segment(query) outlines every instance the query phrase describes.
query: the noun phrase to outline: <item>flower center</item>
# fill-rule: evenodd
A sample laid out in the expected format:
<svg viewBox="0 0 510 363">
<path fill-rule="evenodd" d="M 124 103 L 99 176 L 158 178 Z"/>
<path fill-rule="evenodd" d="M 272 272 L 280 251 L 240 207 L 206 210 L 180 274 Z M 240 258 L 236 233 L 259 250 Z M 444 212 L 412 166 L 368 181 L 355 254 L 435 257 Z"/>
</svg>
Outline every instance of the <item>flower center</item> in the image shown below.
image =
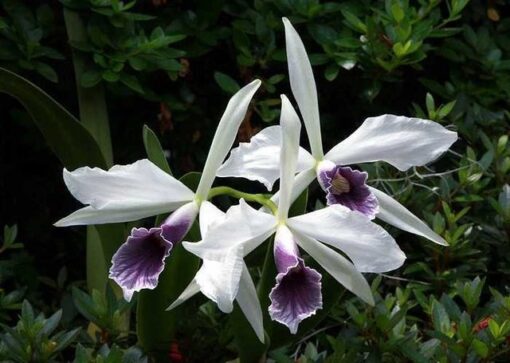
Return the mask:
<svg viewBox="0 0 510 363">
<path fill-rule="evenodd" d="M 344 177 L 337 172 L 336 172 L 334 177 L 331 182 L 331 191 L 335 194 L 339 194 L 346 193 L 350 192 L 351 188 L 349 181 Z"/>
</svg>

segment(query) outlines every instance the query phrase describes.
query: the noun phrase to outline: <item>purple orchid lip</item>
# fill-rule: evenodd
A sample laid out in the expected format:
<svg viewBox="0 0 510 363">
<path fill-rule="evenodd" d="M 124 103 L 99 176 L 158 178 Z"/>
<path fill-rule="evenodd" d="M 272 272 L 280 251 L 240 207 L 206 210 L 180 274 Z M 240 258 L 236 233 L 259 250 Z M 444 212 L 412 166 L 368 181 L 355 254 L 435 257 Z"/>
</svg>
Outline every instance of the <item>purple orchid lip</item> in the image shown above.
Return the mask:
<svg viewBox="0 0 510 363">
<path fill-rule="evenodd" d="M 145 288 L 152 289 L 157 286 L 159 276 L 163 270 L 165 265 L 164 260 L 168 257 L 173 246 L 173 243 L 163 237 L 162 228 L 156 227 L 149 230 L 145 228 L 133 228 L 130 235 L 125 243 L 117 250 L 112 259 L 112 265 L 108 276 L 115 281 L 122 288 L 125 300 L 130 301 L 134 292 L 139 291 Z"/>
<path fill-rule="evenodd" d="M 278 272 L 276 279 L 276 284 L 271 291 L 269 296 L 271 301 L 269 308 L 269 313 L 272 319 L 281 323 L 287 326 L 292 334 L 295 334 L 301 321 L 314 314 L 317 310 L 322 308 L 321 279 L 321 274 L 311 268 L 305 266 L 303 259 L 299 257 L 299 251 L 293 239 L 292 233 L 285 227 L 280 227 L 276 234 L 274 251 L 275 261 Z"/>
<path fill-rule="evenodd" d="M 371 219 L 374 219 L 379 210 L 378 202 L 374 194 L 371 192 L 366 183 L 368 176 L 367 172 L 362 172 L 351 168 L 337 165 L 329 161 L 324 161 L 319 165 L 317 173 L 320 185 L 327 193 L 326 199 L 328 205 L 339 204 L 343 205 L 350 209 L 361 213 Z"/>
<path fill-rule="evenodd" d="M 179 242 L 186 235 L 194 221 L 198 212 L 198 206 L 193 202 L 183 206 L 170 215 L 160 227 L 154 227 L 148 230 L 144 228 L 133 228 L 130 235 L 117 251 L 112 258 L 112 265 L 109 272 L 109 277 L 115 281 L 123 290 L 124 297 L 127 301 L 131 300 L 133 293 L 145 289 L 153 289 L 157 286 L 159 277 L 165 266 L 165 260 L 169 255 L 175 243 Z"/>
</svg>

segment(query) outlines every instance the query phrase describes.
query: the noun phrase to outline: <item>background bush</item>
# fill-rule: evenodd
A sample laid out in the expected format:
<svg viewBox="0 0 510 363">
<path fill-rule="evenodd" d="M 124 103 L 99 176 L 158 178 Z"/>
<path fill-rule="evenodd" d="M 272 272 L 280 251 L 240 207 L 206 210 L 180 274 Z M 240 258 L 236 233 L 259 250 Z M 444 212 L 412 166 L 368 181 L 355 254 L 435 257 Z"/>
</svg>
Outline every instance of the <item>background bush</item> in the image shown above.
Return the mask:
<svg viewBox="0 0 510 363">
<path fill-rule="evenodd" d="M 429 118 L 460 132 L 452 150 L 432 166 L 416 168 L 404 173 L 381 163 L 370 166 L 371 183 L 395 196 L 449 242 L 450 247 L 442 248 L 410 234 L 389 230 L 409 257 L 405 265 L 390 275 L 370 276 L 378 305 L 371 309 L 345 293 L 321 324 L 273 347 L 267 356 L 277 362 L 331 362 L 354 361 L 393 362 L 507 362 L 510 358 L 510 178 L 509 109 L 510 96 L 510 8 L 504 1 L 450 0 L 407 0 L 321 2 L 312 0 L 234 1 L 204 0 L 186 1 L 154 0 L 150 1 L 84 0 L 38 1 L 0 0 L 0 65 L 30 79 L 78 117 L 77 89 L 105 89 L 115 163 L 124 164 L 145 157 L 142 128 L 145 123 L 157 134 L 175 174 L 180 175 L 202 167 L 218 119 L 230 95 L 253 77 L 264 82 L 239 132 L 238 141 L 246 141 L 260 129 L 279 120 L 279 93 L 289 93 L 281 16 L 289 17 L 301 35 L 312 61 L 319 94 L 325 148 L 332 146 L 355 129 L 366 117 L 389 113 Z M 2 94 L 2 121 L 0 199 L 5 230 L 0 257 L 0 317 L 2 324 L 1 358 L 7 361 L 137 362 L 145 359 L 125 318 L 128 307 L 111 292 L 85 291 L 85 228 L 55 229 L 51 224 L 77 207 L 61 179 L 62 163 L 56 158 L 20 103 Z M 175 361 L 223 361 L 236 358 L 236 345 L 229 319 L 202 297 L 189 306 L 190 316 L 168 349 L 168 359 Z M 65 26 L 64 8 L 78 14 L 82 33 L 77 32 L 76 18 Z M 322 201 L 316 187 L 311 187 L 308 203 L 311 207 Z M 249 261 L 255 275 L 263 257 L 256 255 Z M 257 187 L 237 180 L 226 182 L 256 191 Z M 75 81 L 74 66 L 79 58 L 82 71 Z"/>
</svg>

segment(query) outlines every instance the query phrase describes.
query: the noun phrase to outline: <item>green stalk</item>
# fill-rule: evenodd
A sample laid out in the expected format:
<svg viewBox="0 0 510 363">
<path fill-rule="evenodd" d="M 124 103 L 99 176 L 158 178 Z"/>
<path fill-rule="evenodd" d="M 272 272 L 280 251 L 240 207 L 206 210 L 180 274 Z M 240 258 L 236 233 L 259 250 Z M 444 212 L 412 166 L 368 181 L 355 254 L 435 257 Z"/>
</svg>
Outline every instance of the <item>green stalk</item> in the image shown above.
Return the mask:
<svg viewBox="0 0 510 363">
<path fill-rule="evenodd" d="M 86 62 L 83 56 L 79 53 L 73 50 L 73 64 L 74 66 L 80 118 L 82 124 L 91 134 L 97 143 L 109 168 L 113 163 L 113 158 L 108 115 L 103 86 L 99 83 L 96 87 L 86 88 L 82 87 L 80 83 L 80 79 L 86 68 Z M 107 275 L 107 267 L 111 256 L 105 256 L 105 250 L 111 250 L 111 248 L 103 246 L 98 229 L 94 225 L 87 227 L 86 249 L 87 263 L 87 282 L 89 290 L 96 289 L 102 292 L 105 287 L 108 280 Z M 70 43 L 77 42 L 85 42 L 87 38 L 85 28 L 79 14 L 64 7 L 64 18 Z"/>
<path fill-rule="evenodd" d="M 113 165 L 113 157 L 108 115 L 103 84 L 99 82 L 96 86 L 87 88 L 81 86 L 81 77 L 87 68 L 86 60 L 81 54 L 73 49 L 73 62 L 75 73 L 75 77 L 79 106 L 80 119 L 85 128 L 87 128 L 97 142 L 109 167 Z M 71 43 L 81 43 L 86 42 L 87 38 L 86 29 L 80 16 L 77 12 L 64 8 L 64 16 L 68 38 Z"/>
<path fill-rule="evenodd" d="M 233 197 L 237 199 L 243 199 L 247 201 L 255 202 L 269 209 L 272 213 L 276 215 L 277 211 L 277 205 L 267 197 L 263 194 L 255 194 L 247 193 L 228 187 L 216 187 L 211 189 L 208 195 L 208 199 L 221 195 L 227 195 Z"/>
</svg>

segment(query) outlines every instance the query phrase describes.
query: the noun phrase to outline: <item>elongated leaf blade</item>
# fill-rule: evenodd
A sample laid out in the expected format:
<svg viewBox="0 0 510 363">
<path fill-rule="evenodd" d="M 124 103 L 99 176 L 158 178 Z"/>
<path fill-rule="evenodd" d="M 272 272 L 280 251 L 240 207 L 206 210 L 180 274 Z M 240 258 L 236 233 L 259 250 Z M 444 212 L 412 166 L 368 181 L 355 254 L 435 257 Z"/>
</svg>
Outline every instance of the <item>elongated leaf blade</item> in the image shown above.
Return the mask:
<svg viewBox="0 0 510 363">
<path fill-rule="evenodd" d="M 170 167 L 165 156 L 164 151 L 160 143 L 158 138 L 154 132 L 146 125 L 144 125 L 143 132 L 143 140 L 146 152 L 149 160 L 151 161 L 161 169 L 171 175 L 172 175 Z"/>
<path fill-rule="evenodd" d="M 79 121 L 62 106 L 36 85 L 24 78 L 4 68 L 0 68 L 0 92 L 8 94 L 17 99 L 26 109 L 43 135 L 47 143 L 55 154 L 67 168 L 72 169 L 85 165 L 105 168 L 106 164 L 99 147 L 89 132 L 81 125 Z"/>
</svg>

